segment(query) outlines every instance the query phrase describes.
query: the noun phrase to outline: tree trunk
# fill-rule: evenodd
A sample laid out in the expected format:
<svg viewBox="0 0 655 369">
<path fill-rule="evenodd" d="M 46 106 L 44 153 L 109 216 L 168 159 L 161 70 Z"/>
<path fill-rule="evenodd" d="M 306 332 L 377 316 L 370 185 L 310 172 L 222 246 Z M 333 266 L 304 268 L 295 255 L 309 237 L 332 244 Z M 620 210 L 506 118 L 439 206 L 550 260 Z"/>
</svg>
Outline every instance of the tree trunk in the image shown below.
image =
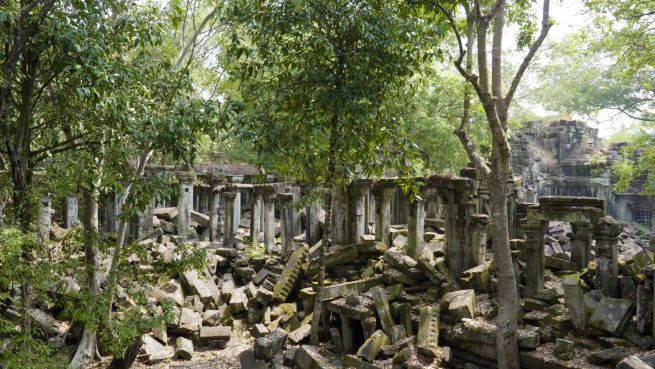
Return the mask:
<svg viewBox="0 0 655 369">
<path fill-rule="evenodd" d="M 84 193 L 86 207 L 84 216 L 85 244 L 84 250 L 85 254 L 85 264 L 88 287 L 91 293 L 95 295 L 100 292 L 99 271 L 99 262 L 97 242 L 98 228 L 98 204 L 97 200 L 99 193 L 96 187 L 91 190 Z M 96 327 L 91 327 L 85 326 L 82 337 L 75 354 L 70 364 L 71 368 L 76 369 L 83 368 L 92 363 L 97 351 L 97 342 Z"/>
<path fill-rule="evenodd" d="M 492 214 L 492 244 L 498 282 L 498 289 L 499 311 L 497 321 L 497 333 L 496 338 L 499 369 L 519 369 L 518 350 L 516 335 L 518 312 L 518 294 L 511 253 L 509 235 L 507 197 L 507 181 L 509 173 L 509 157 L 499 149 L 500 144 L 494 143 L 492 157 L 492 171 L 489 177 L 490 199 L 490 206 Z"/>
</svg>

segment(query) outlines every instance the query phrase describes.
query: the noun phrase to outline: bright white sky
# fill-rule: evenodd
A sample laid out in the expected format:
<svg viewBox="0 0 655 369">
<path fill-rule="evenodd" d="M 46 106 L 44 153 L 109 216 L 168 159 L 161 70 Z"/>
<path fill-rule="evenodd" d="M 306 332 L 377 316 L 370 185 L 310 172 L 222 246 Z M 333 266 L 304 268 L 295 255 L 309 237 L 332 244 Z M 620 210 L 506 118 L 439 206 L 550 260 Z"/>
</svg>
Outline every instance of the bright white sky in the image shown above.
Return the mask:
<svg viewBox="0 0 655 369">
<path fill-rule="evenodd" d="M 551 28 L 546 42 L 553 41 L 560 41 L 569 35 L 591 24 L 592 20 L 586 12 L 581 0 L 556 0 L 551 3 L 551 16 L 555 21 L 555 25 Z M 591 121 L 586 116 L 577 118 L 598 127 L 600 137 L 607 137 L 616 132 L 633 124 L 633 120 L 623 115 L 617 115 L 616 111 L 605 110 L 600 113 L 597 121 Z M 556 112 L 547 112 L 540 106 L 529 107 L 536 113 L 543 115 Z M 526 82 L 535 77 L 526 74 Z"/>
</svg>

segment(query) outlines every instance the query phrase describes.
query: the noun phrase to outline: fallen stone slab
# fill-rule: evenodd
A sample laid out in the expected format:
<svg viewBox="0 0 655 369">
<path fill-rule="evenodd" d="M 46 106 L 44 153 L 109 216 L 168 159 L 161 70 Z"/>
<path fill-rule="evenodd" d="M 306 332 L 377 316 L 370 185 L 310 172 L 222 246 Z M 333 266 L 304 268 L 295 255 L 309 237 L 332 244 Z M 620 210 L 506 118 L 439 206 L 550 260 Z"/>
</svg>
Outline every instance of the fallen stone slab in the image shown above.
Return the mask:
<svg viewBox="0 0 655 369">
<path fill-rule="evenodd" d="M 284 302 L 293 288 L 301 270 L 302 264 L 308 253 L 308 249 L 305 247 L 301 247 L 292 252 L 280 277 L 274 288 L 274 299 L 279 302 Z"/>
<path fill-rule="evenodd" d="M 178 214 L 178 210 L 177 207 L 168 207 L 166 208 L 156 208 L 153 210 L 153 214 L 157 217 L 164 220 L 171 221 L 176 218 Z"/>
<path fill-rule="evenodd" d="M 231 337 L 231 326 L 214 326 L 210 327 L 206 326 L 202 326 L 200 329 L 199 337 L 201 341 L 205 342 L 218 341 L 228 341 Z"/>
<path fill-rule="evenodd" d="M 322 355 L 318 351 L 315 346 L 303 345 L 299 348 L 298 348 L 295 354 L 294 359 L 295 364 L 301 369 L 337 369 L 337 366 L 333 365 Z"/>
<path fill-rule="evenodd" d="M 347 246 L 343 246 L 337 249 L 326 254 L 326 260 L 325 264 L 327 270 L 341 265 L 346 265 L 352 262 L 357 258 L 358 254 L 356 245 L 349 245 Z M 314 258 L 310 260 L 309 266 L 306 271 L 306 275 L 313 276 L 318 274 L 319 268 L 319 262 L 318 258 Z"/>
<path fill-rule="evenodd" d="M 419 321 L 419 327 L 416 342 L 417 349 L 421 354 L 432 357 L 436 357 L 438 353 L 439 323 L 440 311 L 438 307 L 428 306 L 420 308 Z"/>
<path fill-rule="evenodd" d="M 446 311 L 453 316 L 454 319 L 458 320 L 466 318 L 472 319 L 475 315 L 476 298 L 475 291 L 471 289 L 466 290 L 461 290 L 447 293 L 442 297 L 441 304 L 441 309 Z"/>
<path fill-rule="evenodd" d="M 567 361 L 573 359 L 574 353 L 574 345 L 573 341 L 557 338 L 553 352 L 553 355 L 558 359 Z"/>
<path fill-rule="evenodd" d="M 166 300 L 173 303 L 181 308 L 184 304 L 185 297 L 181 285 L 175 280 L 173 279 L 161 285 L 158 289 L 154 289 L 151 293 L 151 296 L 161 302 Z"/>
<path fill-rule="evenodd" d="M 202 320 L 199 314 L 192 310 L 188 308 L 182 308 L 180 314 L 177 330 L 178 333 L 184 335 L 192 335 L 200 330 L 200 327 L 202 323 Z"/>
<path fill-rule="evenodd" d="M 373 362 L 377 357 L 380 352 L 381 348 L 389 343 L 389 339 L 385 332 L 381 330 L 377 330 L 370 336 L 358 350 L 356 355 L 364 360 L 368 362 Z"/>
<path fill-rule="evenodd" d="M 599 364 L 610 363 L 611 365 L 615 365 L 630 355 L 622 348 L 620 347 L 614 347 L 612 348 L 594 352 L 587 357 L 587 362 L 594 364 Z"/>
<path fill-rule="evenodd" d="M 269 360 L 284 347 L 288 336 L 287 332 L 280 328 L 277 328 L 266 335 L 262 337 L 256 339 L 254 345 L 254 352 L 255 358 L 264 360 L 268 361 Z"/>
<path fill-rule="evenodd" d="M 151 336 L 149 335 L 144 335 L 141 339 L 143 344 L 140 350 L 140 356 L 143 357 L 148 364 L 153 364 L 161 362 L 170 359 L 174 357 L 174 353 Z"/>
<path fill-rule="evenodd" d="M 387 334 L 391 334 L 395 323 L 389 308 L 389 304 L 386 295 L 385 291 L 382 287 L 378 286 L 377 287 L 371 288 L 370 292 L 373 298 L 373 299 L 377 314 L 380 320 L 381 325 L 383 329 Z"/>
<path fill-rule="evenodd" d="M 345 355 L 343 358 L 343 368 L 366 369 L 381 369 L 381 367 L 367 362 L 361 359 L 356 356 L 350 355 Z"/>
<path fill-rule="evenodd" d="M 249 350 L 242 351 L 239 355 L 239 360 L 241 368 L 248 369 L 268 369 L 265 361 L 256 359 L 254 355 L 254 349 L 247 349 Z"/>
<path fill-rule="evenodd" d="M 233 289 L 229 302 L 230 310 L 233 315 L 240 314 L 238 313 L 246 312 L 247 310 L 248 299 L 246 295 L 243 287 Z"/>
<path fill-rule="evenodd" d="M 324 287 L 320 292 L 320 300 L 329 300 L 338 298 L 357 293 L 363 293 L 376 286 L 379 286 L 383 284 L 383 278 L 380 274 L 376 276 L 356 281 L 343 283 Z"/>
<path fill-rule="evenodd" d="M 191 221 L 197 223 L 200 227 L 205 228 L 207 228 L 209 224 L 210 219 L 208 215 L 203 214 L 192 210 L 191 213 Z"/>
<path fill-rule="evenodd" d="M 186 360 L 190 360 L 192 358 L 194 350 L 193 342 L 185 337 L 177 337 L 175 345 L 175 356 L 182 359 Z"/>
<path fill-rule="evenodd" d="M 299 344 L 308 337 L 309 337 L 311 330 L 311 324 L 303 324 L 298 328 L 289 333 L 288 337 L 290 342 L 294 344 Z"/>
<path fill-rule="evenodd" d="M 221 296 L 224 301 L 229 301 L 231 298 L 232 293 L 236 287 L 234 280 L 234 279 L 231 273 L 225 273 L 223 276 L 223 282 L 221 288 Z"/>
<path fill-rule="evenodd" d="M 631 356 L 626 358 L 617 364 L 616 369 L 652 369 L 654 368 L 644 362 L 642 360 L 635 356 Z"/>
<path fill-rule="evenodd" d="M 207 276 L 201 277 L 196 269 L 182 273 L 182 278 L 191 293 L 199 296 L 202 302 L 205 304 L 212 302 L 217 303 L 220 291 L 211 277 Z"/>
<path fill-rule="evenodd" d="M 633 307 L 633 303 L 632 301 L 606 297 L 602 297 L 596 308 L 589 319 L 589 324 L 594 327 L 614 335 L 619 334 L 621 329 L 625 326 L 626 322 L 630 318 Z"/>
</svg>

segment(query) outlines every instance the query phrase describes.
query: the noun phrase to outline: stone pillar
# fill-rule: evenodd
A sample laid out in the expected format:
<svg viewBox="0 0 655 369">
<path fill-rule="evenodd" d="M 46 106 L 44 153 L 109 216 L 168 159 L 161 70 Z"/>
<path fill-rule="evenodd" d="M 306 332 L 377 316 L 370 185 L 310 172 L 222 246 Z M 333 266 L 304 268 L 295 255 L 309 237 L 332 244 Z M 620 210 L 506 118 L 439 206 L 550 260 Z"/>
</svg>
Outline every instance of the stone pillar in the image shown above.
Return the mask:
<svg viewBox="0 0 655 369">
<path fill-rule="evenodd" d="M 366 204 L 366 219 L 365 223 L 366 229 L 366 234 L 370 234 L 370 226 L 375 224 L 375 212 L 376 206 L 375 197 L 373 196 L 371 188 L 369 188 L 366 198 L 367 203 Z"/>
<path fill-rule="evenodd" d="M 233 208 L 234 216 L 233 231 L 236 232 L 238 231 L 241 221 L 241 193 L 237 190 Z M 233 183 L 238 184 L 243 182 L 243 176 L 232 176 L 231 181 Z"/>
<path fill-rule="evenodd" d="M 293 231 L 293 221 L 292 214 L 293 194 L 290 193 L 277 194 L 277 200 L 280 205 L 281 225 L 281 252 L 284 257 L 292 251 Z"/>
<path fill-rule="evenodd" d="M 264 242 L 267 253 L 271 253 L 275 247 L 275 200 L 276 196 L 273 188 L 269 186 L 264 194 L 264 209 L 263 213 L 264 219 Z"/>
<path fill-rule="evenodd" d="M 44 243 L 49 241 L 50 228 L 51 220 L 51 216 L 54 212 L 51 206 L 51 200 L 49 196 L 45 195 L 40 197 L 41 209 L 39 214 L 37 231 L 37 235 L 40 242 Z"/>
<path fill-rule="evenodd" d="M 471 257 L 470 242 L 467 244 L 467 200 L 468 196 L 467 191 L 453 190 L 446 190 L 441 193 L 443 202 L 443 216 L 445 223 L 445 229 L 447 249 L 446 254 L 446 261 L 448 268 L 453 276 L 457 279 L 461 277 L 465 268 Z"/>
<path fill-rule="evenodd" d="M 182 237 L 183 240 L 186 240 L 191 228 L 191 213 L 193 205 L 193 182 L 195 178 L 195 172 L 182 172 L 177 175 L 179 182 L 178 216 L 177 214 L 178 226 L 177 231 L 178 235 Z"/>
<path fill-rule="evenodd" d="M 235 234 L 233 226 L 234 218 L 234 211 L 233 211 L 235 199 L 237 194 L 231 190 L 227 192 L 223 192 L 223 201 L 225 213 L 223 231 L 224 231 L 223 238 L 223 246 L 227 248 L 235 248 Z"/>
<path fill-rule="evenodd" d="M 209 209 L 209 225 L 210 229 L 209 238 L 211 242 L 215 242 L 219 241 L 221 233 L 220 226 L 219 212 L 220 202 L 220 193 L 216 188 L 212 188 L 210 192 L 211 198 Z"/>
<path fill-rule="evenodd" d="M 584 289 L 580 284 L 578 278 L 566 278 L 563 282 L 563 287 L 565 295 L 566 304 L 568 308 L 572 323 L 575 329 L 581 331 L 586 327 L 587 321 L 587 310 L 584 298 Z"/>
<path fill-rule="evenodd" d="M 294 186 L 286 188 L 286 192 L 291 193 L 293 197 L 293 200 L 289 210 L 290 212 L 292 228 L 292 238 L 302 233 L 301 220 L 300 213 L 298 209 L 293 205 L 300 200 L 301 195 L 301 191 L 300 187 Z"/>
<path fill-rule="evenodd" d="M 347 216 L 348 212 L 348 194 L 345 188 L 341 186 L 335 186 L 333 190 L 331 220 L 331 239 L 333 245 L 342 245 L 347 242 L 348 234 Z"/>
<path fill-rule="evenodd" d="M 152 231 L 153 227 L 153 222 L 155 203 L 154 199 L 145 207 L 143 215 L 139 218 L 138 225 L 139 223 L 138 232 L 138 238 L 140 238 Z"/>
<path fill-rule="evenodd" d="M 253 185 L 253 193 L 251 197 L 251 210 L 250 233 L 251 241 L 253 246 L 258 246 L 261 241 L 261 231 L 262 215 L 263 197 L 263 193 L 259 185 Z"/>
<path fill-rule="evenodd" d="M 382 185 L 376 184 L 373 191 L 375 198 L 376 213 L 375 228 L 375 236 L 376 240 L 386 243 L 390 248 L 391 244 L 390 234 L 391 216 L 391 205 L 394 189 L 395 188 Z"/>
<path fill-rule="evenodd" d="M 594 238 L 596 241 L 596 286 L 600 288 L 606 296 L 616 298 L 618 297 L 618 252 L 617 247 L 618 237 L 622 229 L 621 224 L 608 216 L 600 220 L 594 230 Z"/>
<path fill-rule="evenodd" d="M 198 212 L 202 213 L 203 214 L 208 214 L 209 206 L 209 198 L 207 190 L 205 187 L 199 187 L 197 192 L 198 192 L 199 203 L 198 206 Z"/>
<path fill-rule="evenodd" d="M 65 202 L 66 208 L 66 212 L 65 227 L 70 228 L 74 227 L 79 221 L 79 196 L 75 194 L 71 194 L 66 197 Z"/>
<path fill-rule="evenodd" d="M 349 218 L 348 222 L 349 226 L 349 235 L 346 240 L 350 244 L 360 244 L 362 236 L 366 233 L 366 220 L 365 216 L 366 208 L 366 197 L 370 185 L 370 181 L 364 180 L 356 180 L 349 188 Z"/>
<path fill-rule="evenodd" d="M 526 236 L 525 253 L 527 263 L 526 274 L 526 282 L 525 297 L 533 297 L 538 291 L 544 288 L 544 270 L 545 266 L 544 249 L 544 238 L 548 223 L 547 221 L 536 220 L 532 220 L 528 218 L 523 227 Z"/>
<path fill-rule="evenodd" d="M 469 222 L 471 249 L 471 258 L 469 268 L 471 268 L 486 263 L 486 247 L 487 239 L 486 230 L 489 223 L 489 216 L 482 214 L 476 214 L 471 217 L 471 221 Z"/>
<path fill-rule="evenodd" d="M 408 238 L 406 254 L 415 260 L 422 255 L 424 244 L 424 235 L 425 205 L 423 199 L 414 199 L 414 201 L 410 201 L 409 209 L 408 230 Z"/>
<path fill-rule="evenodd" d="M 321 210 L 321 205 L 317 203 L 312 203 L 305 208 L 306 216 L 306 240 L 310 247 L 316 244 L 321 238 L 321 234 L 319 214 Z"/>
<path fill-rule="evenodd" d="M 585 223 L 571 223 L 573 234 L 571 241 L 571 261 L 576 265 L 578 270 L 586 268 L 591 258 L 591 228 L 589 224 Z"/>
</svg>

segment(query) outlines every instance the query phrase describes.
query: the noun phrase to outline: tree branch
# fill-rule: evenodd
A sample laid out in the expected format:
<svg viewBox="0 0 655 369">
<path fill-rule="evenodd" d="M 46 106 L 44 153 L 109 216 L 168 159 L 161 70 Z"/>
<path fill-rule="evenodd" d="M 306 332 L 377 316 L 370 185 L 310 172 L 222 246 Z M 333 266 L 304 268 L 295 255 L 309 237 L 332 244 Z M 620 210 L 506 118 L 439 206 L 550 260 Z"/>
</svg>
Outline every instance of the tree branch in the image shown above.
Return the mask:
<svg viewBox="0 0 655 369">
<path fill-rule="evenodd" d="M 507 94 L 504 99 L 506 107 L 510 105 L 520 82 L 527 68 L 528 67 L 537 51 L 545 39 L 552 25 L 549 15 L 549 8 L 550 0 L 544 0 L 543 6 L 541 30 L 538 37 L 530 48 L 528 53 L 523 60 L 512 81 Z"/>
</svg>

